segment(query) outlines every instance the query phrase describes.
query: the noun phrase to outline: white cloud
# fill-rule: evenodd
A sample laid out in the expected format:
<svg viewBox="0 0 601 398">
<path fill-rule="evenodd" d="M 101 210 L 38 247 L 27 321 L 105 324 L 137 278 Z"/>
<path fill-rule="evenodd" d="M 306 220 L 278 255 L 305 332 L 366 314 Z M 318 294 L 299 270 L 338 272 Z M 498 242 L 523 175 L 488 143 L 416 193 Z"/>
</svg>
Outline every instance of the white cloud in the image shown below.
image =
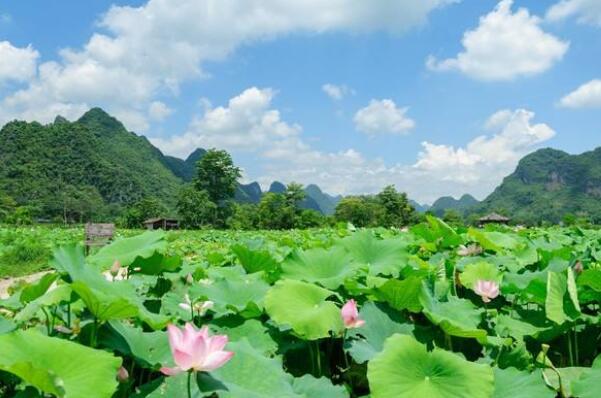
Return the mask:
<svg viewBox="0 0 601 398">
<path fill-rule="evenodd" d="M 557 62 L 562 59 L 569 47 L 569 43 L 561 40 L 541 29 L 541 19 L 530 14 L 526 8 L 520 8 L 514 14 L 511 9 L 514 0 L 501 0 L 492 12 L 480 18 L 479 26 L 474 30 L 465 32 L 462 41 L 465 50 L 455 57 L 439 61 L 431 55 L 426 62 L 428 69 L 439 71 L 457 70 L 472 78 L 483 80 L 508 80 L 521 76 L 534 75 L 546 71 Z"/>
<path fill-rule="evenodd" d="M 286 123 L 281 120 L 279 111 L 270 108 L 275 92 L 270 89 L 261 89 L 253 87 L 246 90 L 239 95 L 229 100 L 228 106 L 223 106 L 212 108 L 208 103 L 204 104 L 204 113 L 199 117 L 194 118 L 184 134 L 165 139 L 159 138 L 151 138 L 152 142 L 165 152 L 184 157 L 198 147 L 210 148 L 215 147 L 226 149 L 232 151 L 256 151 L 264 148 L 268 145 L 277 145 L 277 141 L 298 135 L 301 130 L 300 126 Z"/>
<path fill-rule="evenodd" d="M 13 118 L 23 118 L 34 115 L 47 116 L 36 111 L 40 106 L 47 108 L 79 108 L 86 103 L 104 107 L 110 112 L 143 113 L 159 95 L 176 94 L 183 82 L 203 76 L 203 62 L 221 60 L 241 46 L 293 33 L 354 32 L 381 30 L 400 33 L 423 23 L 431 11 L 450 3 L 455 0 L 392 1 L 368 2 L 353 0 L 275 0 L 253 1 L 211 0 L 181 0 L 175 3 L 171 0 L 150 0 L 140 7 L 112 6 L 98 21 L 103 33 L 95 33 L 81 49 L 66 49 L 61 51 L 59 62 L 47 62 L 39 68 L 45 72 L 30 82 L 29 86 L 4 98 L 0 103 L 0 123 Z"/>
<path fill-rule="evenodd" d="M 413 164 L 389 164 L 378 158 L 368 159 L 355 149 L 347 148 L 329 152 L 316 149 L 304 138 L 301 126 L 282 120 L 280 112 L 273 108 L 272 102 L 275 94 L 273 90 L 253 87 L 230 99 L 226 106 L 208 107 L 192 121 L 186 133 L 169 139 L 152 138 L 151 141 L 166 153 L 184 157 L 197 147 L 213 147 L 229 149 L 236 159 L 248 153 L 251 164 L 240 163 L 247 171 L 252 165 L 252 173 L 246 176 L 247 181 L 256 180 L 263 186 L 267 186 L 274 180 L 285 182 L 296 181 L 304 184 L 315 183 L 330 193 L 352 194 L 377 192 L 386 185 L 393 184 L 418 201 L 431 202 L 444 194 L 458 196 L 464 193 L 471 193 L 478 197 L 482 197 L 491 192 L 507 174 L 511 173 L 521 158 L 555 135 L 555 131 L 543 123 L 533 124 L 534 113 L 522 109 L 514 110 L 502 110 L 492 115 L 483 127 L 487 134 L 475 138 L 464 147 L 460 147 L 424 142 L 422 151 Z"/>
<path fill-rule="evenodd" d="M 335 100 L 339 100 L 343 99 L 347 95 L 356 93 L 352 89 L 345 85 L 338 85 L 327 83 L 322 86 L 322 91 L 332 99 Z"/>
<path fill-rule="evenodd" d="M 160 101 L 153 101 L 148 108 L 148 114 L 151 120 L 156 121 L 162 121 L 172 114 L 173 110 L 164 103 Z"/>
<path fill-rule="evenodd" d="M 14 47 L 9 41 L 0 41 L 0 84 L 6 81 L 26 81 L 34 76 L 36 72 L 37 62 L 40 54 L 34 49 L 30 45 L 24 48 Z"/>
<path fill-rule="evenodd" d="M 577 20 L 581 23 L 585 23 L 601 27 L 601 1 L 597 0 L 562 0 L 555 4 L 547 11 L 546 18 L 550 21 L 557 21 L 565 19 L 569 17 L 577 17 Z"/>
<path fill-rule="evenodd" d="M 369 105 L 361 109 L 355 114 L 354 119 L 355 126 L 358 130 L 370 135 L 383 134 L 408 134 L 415 126 L 415 122 L 406 116 L 408 109 L 407 107 L 399 108 L 391 99 L 376 100 L 374 99 L 370 101 Z"/>
<path fill-rule="evenodd" d="M 560 101 L 560 106 L 570 108 L 601 108 L 601 79 L 594 79 L 582 85 L 572 92 L 563 97 Z"/>
</svg>

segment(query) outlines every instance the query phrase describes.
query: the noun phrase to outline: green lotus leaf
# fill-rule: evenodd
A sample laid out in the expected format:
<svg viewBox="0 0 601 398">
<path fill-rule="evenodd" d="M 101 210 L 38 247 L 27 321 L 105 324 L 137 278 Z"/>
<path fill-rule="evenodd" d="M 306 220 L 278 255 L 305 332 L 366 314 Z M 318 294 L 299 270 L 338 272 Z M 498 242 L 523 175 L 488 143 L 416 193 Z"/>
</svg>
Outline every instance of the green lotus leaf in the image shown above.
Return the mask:
<svg viewBox="0 0 601 398">
<path fill-rule="evenodd" d="M 497 283 L 501 282 L 502 277 L 496 266 L 484 261 L 477 262 L 466 265 L 463 271 L 459 276 L 462 285 L 473 290 L 478 280 L 496 281 Z"/>
<path fill-rule="evenodd" d="M 280 265 L 274 258 L 269 251 L 258 248 L 253 248 L 246 245 L 239 244 L 231 246 L 231 250 L 236 256 L 238 260 L 248 274 L 262 271 L 267 275 L 274 278 L 280 273 Z"/>
<path fill-rule="evenodd" d="M 328 249 L 318 248 L 304 251 L 302 250 L 295 250 L 282 264 L 282 278 L 294 279 L 309 282 L 317 283 L 329 289 L 336 289 L 344 283 L 345 279 L 352 277 L 357 268 L 344 248 L 337 246 Z"/>
<path fill-rule="evenodd" d="M 590 368 L 580 367 L 568 367 L 564 368 L 557 368 L 556 370 L 548 368 L 543 370 L 543 376 L 546 384 L 554 390 L 559 392 L 560 386 L 559 377 L 557 373 L 558 371 L 561 376 L 561 386 L 563 390 L 563 396 L 568 397 L 575 397 L 572 390 L 574 383 L 578 381 L 581 377 L 585 377 L 590 370 Z M 598 393 L 597 388 L 593 391 Z M 597 381 L 597 387 L 598 385 L 598 379 Z M 578 398 L 582 398 L 579 395 Z"/>
<path fill-rule="evenodd" d="M 578 285 L 588 287 L 597 292 L 601 292 L 601 270 L 597 269 L 588 269 L 583 271 L 581 275 L 578 277 L 577 282 Z"/>
<path fill-rule="evenodd" d="M 116 373 L 121 364 L 121 360 L 104 351 L 92 349 L 76 343 L 43 335 L 33 330 L 26 330 L 0 335 L 0 369 L 16 375 L 22 379 L 27 384 L 35 387 L 45 392 L 59 397 L 78 398 L 87 398 L 91 397 L 110 398 L 117 388 Z"/>
<path fill-rule="evenodd" d="M 38 298 L 46 293 L 52 284 L 59 278 L 59 274 L 55 273 L 49 273 L 44 275 L 43 275 L 41 279 L 35 283 L 27 285 L 21 290 L 19 298 L 22 303 L 26 304 Z"/>
<path fill-rule="evenodd" d="M 202 297 L 214 302 L 214 310 L 218 317 L 234 313 L 240 313 L 248 318 L 260 316 L 263 311 L 263 303 L 265 295 L 270 286 L 263 280 L 262 273 L 255 273 L 248 275 L 241 275 L 231 278 L 217 280 L 207 285 L 197 284 L 190 289 L 190 295 L 191 299 L 195 300 Z"/>
<path fill-rule="evenodd" d="M 497 323 L 495 329 L 500 336 L 510 336 L 519 341 L 523 340 L 524 336 L 531 336 L 536 338 L 540 333 L 549 329 L 551 325 L 547 327 L 539 327 L 532 324 L 525 320 L 517 319 L 509 315 L 501 314 L 497 318 Z"/>
<path fill-rule="evenodd" d="M 266 355 L 274 355 L 278 349 L 278 345 L 273 339 L 268 332 L 268 328 L 263 325 L 260 321 L 253 319 L 244 320 L 243 324 L 235 321 L 235 319 L 228 319 L 227 317 L 214 321 L 216 323 L 210 326 L 214 329 L 216 334 L 226 334 L 231 342 L 238 341 L 245 338 L 252 342 L 253 347 L 261 351 Z"/>
<path fill-rule="evenodd" d="M 545 305 L 545 310 L 547 318 L 560 325 L 569 320 L 578 317 L 580 310 L 574 278 L 571 270 L 568 270 L 567 277 L 562 273 L 549 271 L 547 278 L 547 285 Z"/>
<path fill-rule="evenodd" d="M 542 372 L 538 370 L 532 373 L 518 370 L 514 368 L 500 369 L 495 367 L 494 371 L 495 379 L 495 388 L 493 398 L 554 398 L 557 394 L 552 390 L 546 386 L 542 376 Z"/>
<path fill-rule="evenodd" d="M 430 321 L 440 327 L 447 334 L 453 336 L 469 338 L 475 338 L 482 343 L 486 341 L 487 333 L 485 330 L 479 328 L 479 324 L 481 323 L 483 310 L 475 306 L 468 300 L 450 296 L 446 302 L 437 301 L 424 289 L 421 297 L 421 301 L 424 308 L 423 312 Z"/>
<path fill-rule="evenodd" d="M 360 231 L 342 240 L 340 244 L 346 248 L 355 262 L 360 265 L 367 266 L 369 270 L 369 275 L 387 275 L 398 276 L 401 268 L 406 265 L 409 254 L 407 250 L 408 243 L 398 239 L 390 239 L 382 240 L 378 239 L 369 231 Z"/>
<path fill-rule="evenodd" d="M 579 398 L 597 398 L 599 395 L 599 390 L 601 378 L 601 367 L 597 368 L 588 369 L 582 373 L 582 375 L 576 380 L 572 381 L 571 386 L 572 393 Z"/>
<path fill-rule="evenodd" d="M 299 398 L 348 398 L 349 394 L 343 386 L 334 386 L 330 380 L 324 377 L 316 378 L 311 375 L 305 375 L 299 378 L 295 378 L 292 385 L 294 392 L 298 394 Z"/>
<path fill-rule="evenodd" d="M 130 269 L 135 270 L 135 272 L 147 275 L 158 275 L 164 272 L 176 272 L 182 265 L 182 259 L 177 256 L 172 256 L 170 257 L 158 252 L 154 252 L 150 257 L 136 257 L 134 261 L 130 265 Z"/>
<path fill-rule="evenodd" d="M 396 334 L 387 339 L 381 352 L 369 362 L 367 375 L 369 382 L 372 398 L 488 398 L 492 396 L 494 386 L 492 369 L 486 365 L 470 362 L 455 354 L 438 348 L 428 353 L 426 347 L 410 336 Z"/>
<path fill-rule="evenodd" d="M 31 301 L 13 318 L 18 323 L 22 323 L 28 321 L 33 317 L 44 307 L 58 304 L 61 302 L 70 300 L 72 291 L 70 285 L 60 285 L 55 289 L 51 290 Z"/>
<path fill-rule="evenodd" d="M 102 328 L 99 337 L 101 345 L 112 349 L 124 355 L 129 355 L 136 359 L 138 363 L 145 367 L 156 368 L 160 365 L 168 364 L 172 364 L 172 356 L 168 340 L 167 333 L 162 331 L 146 332 L 139 328 L 134 327 L 122 322 L 109 321 L 110 328 Z"/>
<path fill-rule="evenodd" d="M 148 231 L 139 235 L 126 238 L 119 238 L 109 245 L 102 248 L 96 253 L 89 257 L 89 262 L 103 268 L 112 266 L 117 259 L 123 266 L 128 266 L 132 264 L 136 258 L 149 258 L 156 252 L 162 252 L 165 250 L 167 243 L 165 240 L 165 232 L 161 231 Z"/>
<path fill-rule="evenodd" d="M 8 333 L 16 329 L 16 325 L 12 321 L 5 318 L 0 315 L 0 335 Z"/>
<path fill-rule="evenodd" d="M 343 325 L 339 308 L 334 302 L 325 300 L 336 293 L 315 285 L 295 280 L 280 280 L 267 293 L 265 300 L 265 309 L 274 322 L 282 326 L 290 326 L 297 335 L 308 340 L 312 340 L 327 337 L 332 333 L 337 334 L 343 329 Z"/>
<path fill-rule="evenodd" d="M 378 299 L 379 300 L 387 302 L 392 307 L 398 310 L 402 310 L 406 309 L 412 312 L 419 313 L 422 309 L 420 298 L 422 294 L 423 284 L 422 278 L 412 276 L 403 280 L 390 279 L 375 289 L 375 294 Z"/>
<path fill-rule="evenodd" d="M 385 305 L 368 302 L 360 308 L 360 318 L 364 320 L 365 324 L 360 328 L 350 330 L 347 334 L 347 337 L 352 339 L 349 346 L 348 350 L 350 354 L 357 363 L 363 363 L 372 359 L 375 355 L 381 351 L 386 339 L 394 334 L 411 334 L 414 329 L 414 325 L 410 323 L 397 312 L 389 308 Z"/>
</svg>

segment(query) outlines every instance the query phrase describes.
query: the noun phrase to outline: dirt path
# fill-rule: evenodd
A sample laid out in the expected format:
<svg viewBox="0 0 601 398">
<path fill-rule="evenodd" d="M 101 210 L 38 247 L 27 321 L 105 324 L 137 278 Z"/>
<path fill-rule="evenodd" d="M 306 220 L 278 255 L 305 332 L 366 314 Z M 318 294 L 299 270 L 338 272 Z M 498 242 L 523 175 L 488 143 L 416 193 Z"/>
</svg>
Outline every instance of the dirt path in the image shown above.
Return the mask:
<svg viewBox="0 0 601 398">
<path fill-rule="evenodd" d="M 40 279 L 44 275 L 50 271 L 43 271 L 45 272 L 40 272 L 26 276 L 13 278 L 0 279 L 0 299 L 4 299 L 9 297 L 8 290 L 10 286 L 19 281 L 24 281 L 28 283 L 34 282 Z"/>
</svg>

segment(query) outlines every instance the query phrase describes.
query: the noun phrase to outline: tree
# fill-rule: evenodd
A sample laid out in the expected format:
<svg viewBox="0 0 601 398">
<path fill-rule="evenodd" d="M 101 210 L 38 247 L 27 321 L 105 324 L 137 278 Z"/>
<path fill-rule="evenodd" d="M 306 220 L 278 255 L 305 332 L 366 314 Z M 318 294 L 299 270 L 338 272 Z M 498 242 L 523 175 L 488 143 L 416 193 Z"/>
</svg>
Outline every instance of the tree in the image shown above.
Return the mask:
<svg viewBox="0 0 601 398">
<path fill-rule="evenodd" d="M 400 227 L 408 225 L 413 217 L 415 210 L 409 203 L 406 193 L 398 193 L 393 185 L 386 186 L 376 197 L 379 203 L 383 208 L 383 213 L 379 224 L 386 227 Z"/>
<path fill-rule="evenodd" d="M 287 207 L 286 196 L 283 194 L 268 192 L 261 199 L 258 206 L 259 227 L 263 229 L 280 229 L 287 228 L 287 219 L 293 218 L 293 215 L 287 214 L 285 213 L 291 208 Z"/>
<path fill-rule="evenodd" d="M 8 219 L 11 214 L 13 214 L 17 206 L 17 204 L 12 197 L 0 193 L 0 222 L 4 222 Z"/>
<path fill-rule="evenodd" d="M 326 222 L 326 218 L 319 212 L 315 210 L 310 209 L 306 209 L 301 211 L 300 215 L 296 219 L 295 227 L 303 229 L 308 228 L 314 228 L 323 226 Z"/>
<path fill-rule="evenodd" d="M 162 203 L 162 202 L 155 198 L 144 198 L 127 209 L 123 217 L 123 223 L 126 228 L 140 228 L 145 220 L 164 216 L 167 211 L 166 207 Z"/>
<path fill-rule="evenodd" d="M 193 182 L 195 188 L 199 191 L 206 191 L 210 200 L 216 205 L 213 212 L 212 224 L 217 227 L 225 227 L 228 220 L 233 213 L 234 208 L 231 202 L 234 197 L 237 185 L 237 181 L 241 176 L 240 169 L 234 165 L 233 161 L 228 152 L 222 150 L 210 149 L 198 162 L 196 166 L 196 175 Z"/>
<path fill-rule="evenodd" d="M 254 204 L 234 204 L 234 211 L 232 216 L 228 222 L 228 226 L 233 229 L 240 230 L 251 230 L 255 229 L 259 227 L 259 220 L 258 205 Z"/>
<path fill-rule="evenodd" d="M 210 200 L 219 205 L 223 201 L 231 199 L 234 197 L 237 185 L 237 181 L 241 176 L 240 169 L 234 165 L 232 158 L 227 151 L 222 150 L 210 149 L 198 162 L 196 168 L 196 176 L 194 180 L 194 184 L 197 190 L 204 190 L 208 193 Z"/>
<path fill-rule="evenodd" d="M 193 185 L 187 185 L 180 190 L 176 207 L 182 227 L 187 228 L 199 228 L 210 224 L 217 207 L 215 203 L 211 201 L 208 193 L 204 190 L 197 190 Z"/>
<path fill-rule="evenodd" d="M 463 223 L 463 219 L 461 215 L 457 210 L 453 209 L 446 209 L 443 216 L 443 220 L 449 224 L 454 225 L 460 225 Z"/>
<path fill-rule="evenodd" d="M 374 226 L 377 220 L 377 216 L 379 212 L 378 206 L 373 199 L 366 197 L 357 196 L 353 197 L 345 197 L 337 204 L 334 216 L 337 221 L 349 222 L 358 227 Z"/>
</svg>

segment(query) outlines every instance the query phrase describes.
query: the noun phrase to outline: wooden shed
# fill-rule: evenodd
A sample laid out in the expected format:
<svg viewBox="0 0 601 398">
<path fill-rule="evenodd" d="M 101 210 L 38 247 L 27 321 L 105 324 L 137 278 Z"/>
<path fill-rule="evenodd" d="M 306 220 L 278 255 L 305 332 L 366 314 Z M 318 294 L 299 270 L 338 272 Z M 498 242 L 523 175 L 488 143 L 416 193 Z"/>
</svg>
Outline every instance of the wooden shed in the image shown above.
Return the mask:
<svg viewBox="0 0 601 398">
<path fill-rule="evenodd" d="M 170 230 L 179 229 L 179 221 L 175 219 L 167 218 L 153 218 L 147 220 L 143 223 L 146 229 L 151 230 L 159 230 L 157 229 Z"/>
<path fill-rule="evenodd" d="M 491 213 L 479 219 L 479 223 L 482 227 L 482 225 L 491 224 L 503 224 L 507 225 L 510 221 L 511 219 L 507 217 L 501 215 L 497 213 Z"/>
</svg>

